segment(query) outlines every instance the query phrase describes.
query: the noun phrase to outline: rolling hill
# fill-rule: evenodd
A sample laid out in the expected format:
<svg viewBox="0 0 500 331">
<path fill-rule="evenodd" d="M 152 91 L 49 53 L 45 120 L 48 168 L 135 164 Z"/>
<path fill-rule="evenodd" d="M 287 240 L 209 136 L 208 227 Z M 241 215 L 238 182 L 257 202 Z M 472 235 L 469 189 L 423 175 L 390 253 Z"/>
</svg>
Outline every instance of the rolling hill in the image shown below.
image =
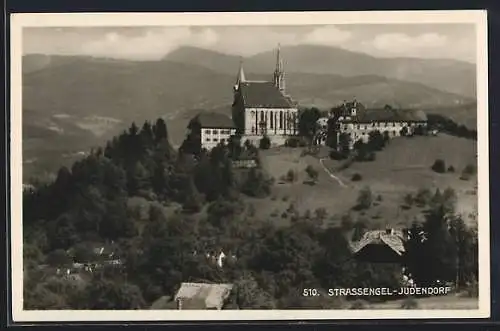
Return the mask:
<svg viewBox="0 0 500 331">
<path fill-rule="evenodd" d="M 140 124 L 146 120 L 153 120 L 161 116 L 167 120 L 170 138 L 174 145 L 179 145 L 183 140 L 187 123 L 195 113 L 194 109 L 214 109 L 226 112 L 232 101 L 232 90 L 239 59 L 226 56 L 221 57 L 214 55 L 210 62 L 221 66 L 226 62 L 227 71 L 232 73 L 217 72 L 204 66 L 166 60 L 141 62 L 83 57 L 33 55 L 23 58 L 23 82 L 24 136 L 29 138 L 23 145 L 25 158 L 41 160 L 48 157 L 52 165 L 57 154 L 51 150 L 61 148 L 60 155 L 67 153 L 69 148 L 76 153 L 86 146 L 97 143 L 104 144 L 106 139 L 124 129 L 133 121 Z M 328 108 L 354 96 L 369 106 L 382 106 L 386 104 L 431 109 L 437 106 L 449 115 L 455 107 L 471 102 L 470 98 L 432 88 L 419 83 L 398 80 L 375 75 L 345 76 L 330 74 L 291 72 L 287 75 L 287 90 L 301 105 Z M 268 78 L 269 74 L 256 73 L 247 75 L 251 78 Z M 462 112 L 462 116 L 470 116 L 475 120 L 476 111 Z"/>
<path fill-rule="evenodd" d="M 350 77 L 354 76 L 373 75 L 395 79 L 420 83 L 431 87 L 465 96 L 472 97 L 476 96 L 476 68 L 474 64 L 455 60 L 442 59 L 394 58 L 379 58 L 364 54 L 333 47 L 309 45 L 283 47 L 282 52 L 287 73 L 298 72 L 304 73 L 340 75 Z M 183 47 L 172 52 L 165 57 L 166 60 L 190 64 L 202 65 L 217 72 L 235 74 L 235 69 L 239 65 L 240 57 L 232 56 L 194 47 Z M 245 71 L 253 73 L 271 73 L 276 61 L 275 51 L 268 51 L 244 59 Z"/>
</svg>

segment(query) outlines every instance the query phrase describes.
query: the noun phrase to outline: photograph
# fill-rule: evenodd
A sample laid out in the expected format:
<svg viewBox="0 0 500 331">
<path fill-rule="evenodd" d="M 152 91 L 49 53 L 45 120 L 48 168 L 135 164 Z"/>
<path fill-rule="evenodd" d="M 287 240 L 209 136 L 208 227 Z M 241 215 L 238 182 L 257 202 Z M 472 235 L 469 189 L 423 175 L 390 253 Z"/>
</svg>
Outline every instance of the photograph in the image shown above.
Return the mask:
<svg viewBox="0 0 500 331">
<path fill-rule="evenodd" d="M 68 321 L 330 320 L 460 318 L 490 317 L 488 104 L 486 11 L 438 11 L 183 13 L 135 13 L 11 14 L 10 61 L 11 74 L 10 149 L 11 216 L 8 222 L 11 252 L 12 316 L 14 322 Z"/>
</svg>

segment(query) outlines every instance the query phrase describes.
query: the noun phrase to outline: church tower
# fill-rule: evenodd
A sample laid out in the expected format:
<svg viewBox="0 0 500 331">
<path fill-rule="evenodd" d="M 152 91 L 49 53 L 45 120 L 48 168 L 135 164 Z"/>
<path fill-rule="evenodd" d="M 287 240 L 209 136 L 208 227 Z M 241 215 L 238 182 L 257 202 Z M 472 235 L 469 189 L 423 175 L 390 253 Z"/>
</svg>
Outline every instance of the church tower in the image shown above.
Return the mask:
<svg viewBox="0 0 500 331">
<path fill-rule="evenodd" d="M 278 44 L 277 54 L 276 61 L 276 65 L 273 77 L 273 82 L 274 84 L 280 91 L 284 93 L 285 89 L 285 79 L 284 74 L 283 61 L 281 57 L 280 49 L 280 45 Z"/>
<path fill-rule="evenodd" d="M 234 91 L 236 92 L 239 90 L 240 86 L 240 84 L 245 82 L 246 80 L 244 71 L 243 66 L 243 60 L 240 60 L 240 66 L 236 82 L 234 86 Z"/>
</svg>

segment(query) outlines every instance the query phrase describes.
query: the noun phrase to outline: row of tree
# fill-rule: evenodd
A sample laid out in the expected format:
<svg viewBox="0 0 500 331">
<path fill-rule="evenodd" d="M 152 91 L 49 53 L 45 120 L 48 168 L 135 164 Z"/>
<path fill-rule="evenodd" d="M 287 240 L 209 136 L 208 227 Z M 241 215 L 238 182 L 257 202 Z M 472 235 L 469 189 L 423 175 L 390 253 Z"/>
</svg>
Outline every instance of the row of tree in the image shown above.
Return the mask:
<svg viewBox="0 0 500 331">
<path fill-rule="evenodd" d="M 347 234 L 351 229 L 347 226 L 327 228 L 318 225 L 328 216 L 322 213 L 300 215 L 296 210 L 290 210 L 293 225 L 281 228 L 265 219 L 256 218 L 244 202 L 243 195 L 263 197 L 270 193 L 272 182 L 259 167 L 249 170 L 233 169 L 232 162 L 236 158 L 258 157 L 259 151 L 253 146 L 232 141 L 214 148 L 210 153 L 202 150 L 193 154 L 185 150 L 175 151 L 169 143 L 165 122 L 160 119 L 152 125 L 146 122 L 140 130 L 134 125 L 107 144 L 105 149 L 93 151 L 89 156 L 73 165 L 71 169 L 61 168 L 55 181 L 25 193 L 23 202 L 24 218 L 24 252 L 25 275 L 24 300 L 26 309 L 70 308 L 75 309 L 134 309 L 147 307 L 161 296 L 172 295 L 182 281 L 232 282 L 237 286 L 232 302 L 240 308 L 335 308 L 340 304 L 337 299 L 309 300 L 301 296 L 303 288 L 360 287 L 396 286 L 400 279 L 400 266 L 363 263 L 353 258 Z M 90 243 L 113 243 L 115 256 L 123 262 L 122 267 L 104 268 L 92 273 L 79 273 L 73 277 L 55 276 L 39 266 L 47 263 L 57 268 L 89 259 Z M 215 253 L 220 250 L 237 259 L 221 268 L 207 260 L 206 253 Z M 441 250 L 430 247 L 414 250 L 420 254 L 416 262 L 441 256 Z M 144 201 L 147 215 L 141 216 L 129 206 L 132 198 Z M 442 270 L 438 262 L 433 276 L 421 277 L 447 279 L 451 272 Z M 449 222 L 443 215 L 435 211 L 429 224 Z M 469 251 L 469 246 L 461 241 L 464 236 L 461 231 L 456 241 L 433 241 L 466 245 L 460 251 Z M 182 205 L 182 211 L 171 213 L 168 205 Z M 442 227 L 426 225 L 425 232 L 437 229 L 443 234 Z M 463 274 L 468 274 L 461 259 L 457 259 Z M 315 175 L 313 169 L 307 169 L 312 179 Z"/>
</svg>

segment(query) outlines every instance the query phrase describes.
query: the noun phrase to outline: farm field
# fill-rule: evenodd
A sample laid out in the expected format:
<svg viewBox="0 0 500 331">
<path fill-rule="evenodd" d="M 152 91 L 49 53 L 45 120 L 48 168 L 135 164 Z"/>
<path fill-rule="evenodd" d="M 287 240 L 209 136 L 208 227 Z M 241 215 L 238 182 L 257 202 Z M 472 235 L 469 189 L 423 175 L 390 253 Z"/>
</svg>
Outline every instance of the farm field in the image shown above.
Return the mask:
<svg viewBox="0 0 500 331">
<path fill-rule="evenodd" d="M 442 191 L 449 187 L 453 188 L 457 195 L 457 211 L 463 214 L 466 218 L 477 209 L 477 196 L 474 192 L 477 182 L 475 176 L 468 181 L 460 180 L 461 171 L 468 164 L 476 164 L 477 145 L 475 141 L 446 135 L 432 137 L 396 138 L 383 150 L 377 153 L 375 162 L 355 162 L 348 169 L 337 171 L 342 162 L 308 155 L 302 156 L 303 148 L 287 148 L 283 147 L 262 151 L 263 166 L 276 181 L 270 199 L 255 199 L 247 198 L 248 203 L 254 206 L 257 218 L 272 218 L 274 222 L 286 224 L 288 219 L 283 213 L 292 204 L 302 215 L 308 210 L 313 213 L 320 208 L 324 208 L 328 215 L 326 224 L 336 224 L 344 214 L 350 213 L 353 219 L 366 218 L 376 227 L 393 226 L 405 226 L 422 217 L 422 209 L 415 206 L 406 210 L 402 208 L 404 194 L 415 193 L 420 189 L 427 188 L 433 192 L 438 188 Z M 374 202 L 371 208 L 362 212 L 351 210 L 355 205 L 360 190 L 368 186 L 374 195 Z M 447 168 L 452 165 L 456 172 L 439 174 L 430 169 L 436 159 L 444 159 Z M 318 170 L 318 178 L 315 185 L 305 184 L 307 177 L 305 169 L 309 165 Z M 296 181 L 291 183 L 279 179 L 292 169 L 297 175 Z M 355 173 L 362 175 L 362 180 L 355 182 L 350 180 Z"/>
</svg>

